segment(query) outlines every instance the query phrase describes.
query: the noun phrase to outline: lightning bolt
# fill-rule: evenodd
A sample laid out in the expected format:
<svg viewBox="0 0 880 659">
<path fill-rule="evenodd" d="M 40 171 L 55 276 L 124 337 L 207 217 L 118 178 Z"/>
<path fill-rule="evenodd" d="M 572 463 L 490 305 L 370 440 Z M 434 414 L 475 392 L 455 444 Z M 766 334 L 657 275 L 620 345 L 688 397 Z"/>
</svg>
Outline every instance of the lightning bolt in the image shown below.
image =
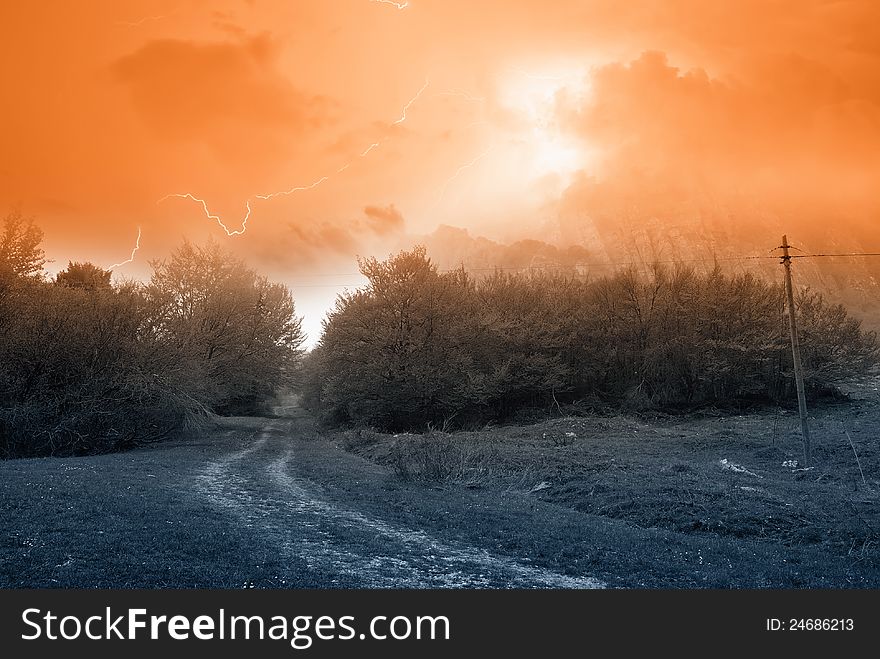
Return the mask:
<svg viewBox="0 0 880 659">
<path fill-rule="evenodd" d="M 165 19 L 175 15 L 181 10 L 177 8 L 167 14 L 148 16 L 135 21 L 116 21 L 116 24 L 131 28 L 137 27 L 149 22 L 157 21 Z"/>
<path fill-rule="evenodd" d="M 243 234 L 247 228 L 247 223 L 251 213 L 250 200 L 246 200 L 247 213 L 241 222 L 241 228 L 236 230 L 230 230 L 218 215 L 211 214 L 205 201 L 196 197 L 189 193 L 177 193 L 175 194 L 170 194 L 157 201 L 157 204 L 162 202 L 172 197 L 189 199 L 201 204 L 206 217 L 216 221 L 221 228 L 225 231 L 226 235 L 231 237 Z"/>
<path fill-rule="evenodd" d="M 450 184 L 465 170 L 473 166 L 488 155 L 495 147 L 494 145 L 489 147 L 472 160 L 464 164 L 457 169 L 453 175 L 448 178 L 442 187 L 441 191 L 435 203 L 435 207 L 441 202 Z"/>
<path fill-rule="evenodd" d="M 308 185 L 294 187 L 288 190 L 276 192 L 264 195 L 254 195 L 260 199 L 267 200 L 279 196 L 286 196 L 296 192 L 309 190 L 315 188 L 331 177 L 328 175 L 320 178 Z M 402 116 L 391 124 L 396 125 L 406 120 L 406 115 L 407 111 L 419 98 L 428 86 L 429 82 L 426 78 L 425 83 L 415 95 L 403 106 Z M 358 158 L 363 158 L 389 138 L 370 144 L 363 152 L 358 155 Z M 353 163 L 349 162 L 339 168 L 336 172 L 337 174 L 342 172 L 349 168 Z"/>
<path fill-rule="evenodd" d="M 401 117 L 393 122 L 392 121 L 392 125 L 397 125 L 401 123 L 406 120 L 407 116 L 407 112 L 411 106 L 415 103 L 429 85 L 429 81 L 430 80 L 426 79 L 424 84 L 414 97 L 404 106 Z"/>
<path fill-rule="evenodd" d="M 291 188 L 288 190 L 271 193 L 263 195 L 255 195 L 256 198 L 266 200 L 281 196 L 285 196 L 293 194 L 300 191 L 304 191 L 312 189 L 318 186 L 331 177 L 328 175 L 320 178 L 308 185 L 304 186 L 298 186 Z M 351 165 L 348 164 L 343 167 L 347 168 Z M 336 172 L 342 171 L 342 168 Z"/>
<path fill-rule="evenodd" d="M 137 236 L 136 243 L 134 247 L 131 252 L 130 257 L 126 260 L 119 263 L 116 263 L 107 267 L 107 270 L 112 270 L 118 267 L 131 263 L 135 258 L 136 253 L 140 249 L 141 231 L 141 227 L 138 227 L 138 231 Z"/>
<path fill-rule="evenodd" d="M 232 230 L 224 223 L 220 216 L 211 213 L 205 200 L 197 197 L 190 193 L 176 193 L 167 195 L 158 200 L 157 204 L 171 198 L 189 199 L 201 205 L 205 215 L 209 219 L 216 221 L 229 237 L 237 236 L 246 232 L 248 220 L 251 214 L 250 199 L 246 200 L 247 213 L 241 222 L 240 229 Z M 314 189 L 331 178 L 332 174 L 323 176 L 308 185 L 296 186 L 289 189 L 265 194 L 255 195 L 253 197 L 262 200 L 269 200 L 281 196 L 288 196 L 298 192 Z M 427 78 L 424 84 L 414 96 L 403 107 L 402 116 L 391 124 L 396 125 L 406 120 L 407 110 L 418 100 L 430 83 Z M 363 158 L 390 138 L 385 139 L 372 143 L 356 157 Z M 351 167 L 352 161 L 336 170 L 335 174 L 339 174 Z"/>
<path fill-rule="evenodd" d="M 381 145 L 379 144 L 381 143 L 372 143 L 366 150 L 360 154 L 360 157 L 365 157 L 371 151 Z"/>
<path fill-rule="evenodd" d="M 398 9 L 398 10 L 402 10 L 408 8 L 409 4 L 408 0 L 402 3 L 395 2 L 391 0 L 370 0 L 370 2 L 392 5 Z"/>
</svg>

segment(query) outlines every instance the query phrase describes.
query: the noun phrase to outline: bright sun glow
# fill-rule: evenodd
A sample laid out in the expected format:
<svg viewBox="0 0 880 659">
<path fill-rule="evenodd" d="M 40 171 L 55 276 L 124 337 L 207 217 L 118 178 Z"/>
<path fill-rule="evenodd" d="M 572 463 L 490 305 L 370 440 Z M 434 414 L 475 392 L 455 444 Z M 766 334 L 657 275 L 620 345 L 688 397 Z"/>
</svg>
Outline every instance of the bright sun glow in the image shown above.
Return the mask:
<svg viewBox="0 0 880 659">
<path fill-rule="evenodd" d="M 587 92 L 587 85 L 582 70 L 576 73 L 562 72 L 537 72 L 511 68 L 503 78 L 499 93 L 502 106 L 513 113 L 517 122 L 515 138 L 528 162 L 527 174 L 532 180 L 554 175 L 565 179 L 588 164 L 589 154 L 585 145 L 566 132 L 558 120 L 560 103 L 578 104 Z"/>
<path fill-rule="evenodd" d="M 568 111 L 581 106 L 590 88 L 581 61 L 577 65 L 528 69 L 509 67 L 499 72 L 493 97 L 495 108 L 488 121 L 482 122 L 489 125 L 479 146 L 461 154 L 447 166 L 447 177 L 438 188 L 431 202 L 431 221 L 444 222 L 465 212 L 472 218 L 493 216 L 502 213 L 511 217 L 535 209 L 563 192 L 579 171 L 593 172 L 598 154 L 559 119 Z"/>
</svg>

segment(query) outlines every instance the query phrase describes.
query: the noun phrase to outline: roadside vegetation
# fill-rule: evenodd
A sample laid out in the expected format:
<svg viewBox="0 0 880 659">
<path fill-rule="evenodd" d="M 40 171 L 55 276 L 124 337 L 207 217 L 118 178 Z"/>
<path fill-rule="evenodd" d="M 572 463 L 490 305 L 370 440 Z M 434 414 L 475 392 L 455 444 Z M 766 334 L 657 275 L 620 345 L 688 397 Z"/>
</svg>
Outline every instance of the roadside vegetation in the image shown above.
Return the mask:
<svg viewBox="0 0 880 659">
<path fill-rule="evenodd" d="M 89 263 L 71 263 L 51 281 L 44 274 L 45 257 L 41 248 L 42 232 L 33 221 L 16 212 L 6 217 L 0 237 L 0 457 L 74 455 L 112 451 L 167 437 L 183 429 L 198 427 L 213 413 L 257 413 L 278 388 L 289 383 L 300 356 L 303 336 L 289 290 L 261 276 L 213 243 L 202 247 L 185 242 L 166 260 L 152 262 L 152 277 L 146 285 L 133 282 L 111 283 L 111 272 Z"/>
<path fill-rule="evenodd" d="M 390 482 L 411 492 L 441 491 L 444 501 L 471 496 L 502 502 L 520 498 L 634 529 L 684 538 L 686 548 L 657 550 L 667 569 L 691 569 L 694 584 L 733 587 L 860 587 L 876 585 L 880 520 L 877 515 L 880 465 L 876 433 L 878 407 L 876 382 L 877 338 L 841 307 L 808 290 L 798 291 L 796 302 L 814 442 L 811 465 L 804 466 L 782 287 L 745 274 L 656 267 L 645 273 L 626 271 L 594 279 L 538 273 L 472 278 L 462 271 L 440 272 L 419 248 L 381 262 L 370 258 L 361 264 L 368 286 L 340 297 L 326 322 L 321 342 L 305 361 L 304 402 L 335 430 L 328 435 L 333 444 L 384 469 Z M 737 551 L 754 551 L 766 558 L 753 560 L 745 574 L 734 568 Z M 491 540 L 505 547 L 507 531 L 477 524 Z M 673 584 L 664 575 L 640 576 L 640 585 Z M 611 553 L 602 563 L 618 564 L 621 556 Z M 706 568 L 716 577 L 697 576 Z M 575 551 L 566 562 L 581 560 Z"/>
<path fill-rule="evenodd" d="M 384 467 L 390 482 L 410 491 L 440 491 L 446 500 L 472 495 L 509 500 L 520 497 L 594 519 L 623 523 L 636 530 L 667 532 L 692 544 L 684 551 L 657 550 L 654 558 L 673 570 L 677 566 L 692 566 L 694 585 L 701 586 L 699 572 L 708 567 L 718 577 L 735 559 L 735 549 L 761 548 L 744 572 L 734 569 L 714 582 L 716 587 L 876 587 L 880 568 L 880 447 L 875 439 L 879 411 L 877 390 L 866 380 L 855 400 L 822 405 L 810 419 L 814 438 L 813 466 L 804 468 L 797 412 L 773 409 L 740 415 L 712 411 L 647 419 L 630 415 L 558 416 L 530 425 L 504 425 L 469 431 L 390 434 L 363 429 L 341 430 L 332 437 L 336 446 Z M 644 582 L 654 587 L 678 586 L 661 573 Z M 500 533 L 481 526 L 482 532 L 503 543 L 509 541 Z M 618 555 L 606 559 L 625 570 Z M 580 557 L 572 552 L 569 562 Z"/>
<path fill-rule="evenodd" d="M 304 403 L 329 425 L 370 427 L 389 431 L 479 427 L 483 423 L 521 419 L 525 410 L 564 411 L 682 412 L 710 406 L 733 408 L 748 403 L 776 403 L 793 398 L 792 364 L 781 286 L 746 274 L 724 274 L 719 268 L 703 273 L 684 267 L 655 267 L 647 274 L 626 270 L 596 279 L 556 275 L 539 270 L 531 274 L 498 273 L 475 279 L 462 270 L 441 273 L 420 247 L 382 261 L 370 257 L 359 264 L 368 284 L 363 288 L 340 296 L 325 322 L 321 340 L 305 361 Z M 839 305 L 830 303 L 818 293 L 801 289 L 796 300 L 807 386 L 811 396 L 829 392 L 839 382 L 866 372 L 878 362 L 878 341 Z"/>
</svg>

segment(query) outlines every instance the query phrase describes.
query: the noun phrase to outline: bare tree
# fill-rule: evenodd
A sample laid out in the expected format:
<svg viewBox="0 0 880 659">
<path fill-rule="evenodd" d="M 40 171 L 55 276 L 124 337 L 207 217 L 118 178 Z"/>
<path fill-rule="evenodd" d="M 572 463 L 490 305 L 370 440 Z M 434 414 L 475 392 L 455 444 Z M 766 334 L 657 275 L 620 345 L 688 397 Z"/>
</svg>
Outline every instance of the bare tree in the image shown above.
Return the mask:
<svg viewBox="0 0 880 659">
<path fill-rule="evenodd" d="M 0 233 L 0 276 L 5 271 L 19 277 L 41 277 L 43 268 L 46 262 L 44 251 L 40 246 L 43 238 L 43 232 L 35 223 L 33 218 L 25 217 L 20 211 L 16 210 L 11 212 L 4 218 L 2 235 Z"/>
</svg>

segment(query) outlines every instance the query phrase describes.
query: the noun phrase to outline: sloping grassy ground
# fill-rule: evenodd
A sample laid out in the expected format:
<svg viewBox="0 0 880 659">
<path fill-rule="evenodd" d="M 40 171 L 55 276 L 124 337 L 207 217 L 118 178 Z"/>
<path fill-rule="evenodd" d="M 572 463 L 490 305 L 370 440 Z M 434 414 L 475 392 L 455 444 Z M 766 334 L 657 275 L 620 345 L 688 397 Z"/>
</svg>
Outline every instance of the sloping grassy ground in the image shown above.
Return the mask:
<svg viewBox="0 0 880 659">
<path fill-rule="evenodd" d="M 339 573 L 338 566 L 282 551 L 288 543 L 295 549 L 300 536 L 291 513 L 301 501 L 274 483 L 267 468 L 290 452 L 286 465 L 330 510 L 353 511 L 401 530 L 417 529 L 442 542 L 460 543 L 565 575 L 597 577 L 611 587 L 634 588 L 880 588 L 877 542 L 880 459 L 876 430 L 880 425 L 876 385 L 866 384 L 867 397 L 817 409 L 812 420 L 816 462 L 811 469 L 801 471 L 798 422 L 795 412 L 644 420 L 630 417 L 556 417 L 535 425 L 502 427 L 467 433 L 392 436 L 365 431 L 327 435 L 293 407 L 280 419 L 225 419 L 208 434 L 106 456 L 0 461 L 0 587 L 351 587 L 364 584 Z M 271 431 L 263 448 L 231 464 L 228 485 L 241 490 L 243 512 L 267 510 L 266 516 L 242 517 L 215 501 L 198 483 L 211 463 L 254 446 L 268 427 Z M 351 514 L 335 521 L 332 547 L 368 562 L 391 551 L 375 524 L 351 529 Z M 848 429 L 862 466 L 861 472 L 843 428 Z"/>
<path fill-rule="evenodd" d="M 194 494 L 196 469 L 219 451 L 243 448 L 253 441 L 253 431 L 260 420 L 236 420 L 233 428 L 219 428 L 203 438 L 168 442 L 121 453 L 82 457 L 22 459 L 0 462 L 0 587 L 37 588 L 224 588 L 283 587 L 300 582 L 316 587 L 330 586 L 330 579 L 307 568 L 304 563 L 292 563 L 279 555 L 277 548 L 265 537 Z"/>
<path fill-rule="evenodd" d="M 349 451 L 386 466 L 402 481 L 469 489 L 517 492 L 591 516 L 623 521 L 644 529 L 663 529 L 683 536 L 765 547 L 780 561 L 801 563 L 802 580 L 786 586 L 880 586 L 880 412 L 873 383 L 860 382 L 855 400 L 821 406 L 812 412 L 813 462 L 804 469 L 798 417 L 795 411 L 776 411 L 736 416 L 708 415 L 648 420 L 620 416 L 554 418 L 534 425 L 491 428 L 477 432 L 386 435 L 365 430 L 342 433 L 339 443 Z"/>
</svg>

